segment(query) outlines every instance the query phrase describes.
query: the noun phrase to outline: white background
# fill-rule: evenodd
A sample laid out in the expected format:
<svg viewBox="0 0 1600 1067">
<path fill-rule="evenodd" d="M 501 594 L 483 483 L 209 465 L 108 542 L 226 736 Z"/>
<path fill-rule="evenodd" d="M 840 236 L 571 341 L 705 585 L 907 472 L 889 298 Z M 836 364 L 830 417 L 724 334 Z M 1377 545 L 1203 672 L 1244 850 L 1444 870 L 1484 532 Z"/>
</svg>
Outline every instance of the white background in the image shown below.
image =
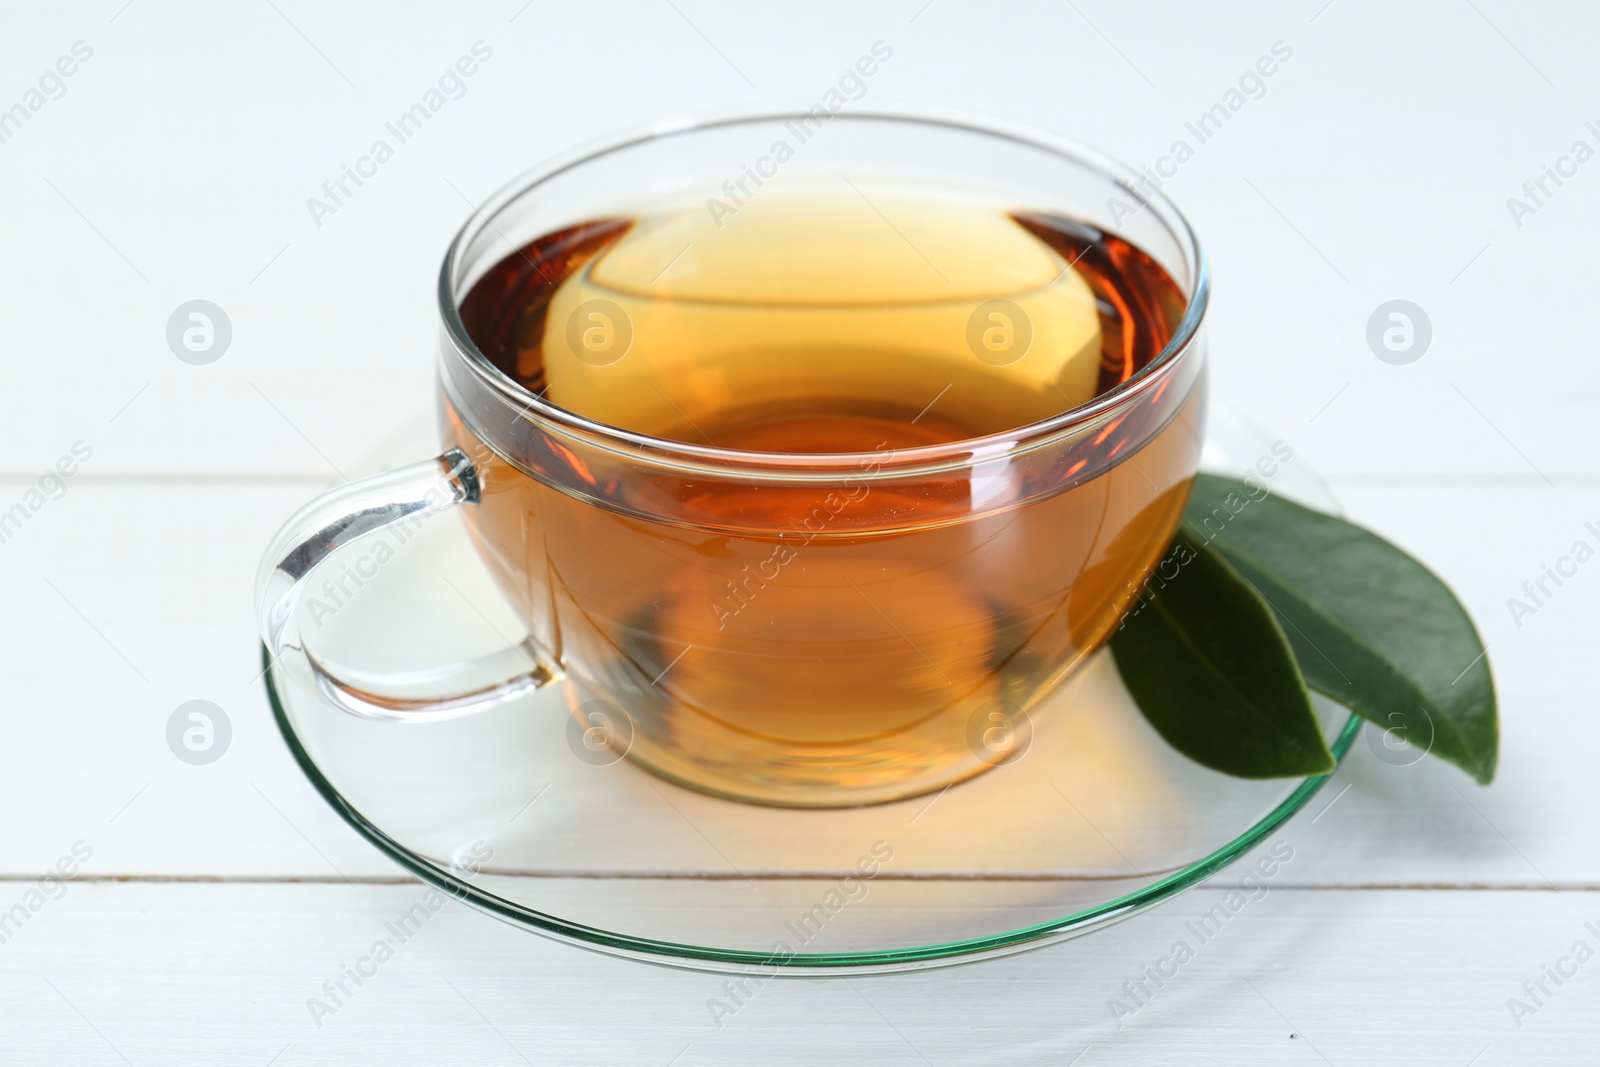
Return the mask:
<svg viewBox="0 0 1600 1067">
<path fill-rule="evenodd" d="M 714 3 L 709 0 L 422 5 L 110 1 L 76 5 L 6 4 L 0 32 L 0 109 L 15 102 L 80 39 L 94 55 L 0 150 L 0 510 L 81 439 L 94 457 L 0 552 L 0 910 L 80 840 L 94 850 L 80 877 L 0 948 L 0 1040 L 7 1062 L 170 1064 L 561 1063 L 1303 1063 L 1572 1064 L 1594 1056 L 1600 961 L 1587 964 L 1518 1028 L 1505 1003 L 1600 922 L 1594 656 L 1600 563 L 1590 564 L 1517 626 L 1505 604 L 1600 519 L 1600 368 L 1592 335 L 1600 162 L 1590 162 L 1518 227 L 1505 202 L 1600 119 L 1600 12 L 1582 5 L 1484 0 L 1180 3 Z M 1386 767 L 1363 745 L 1294 825 L 1294 867 L 1153 1001 L 1119 1030 L 1106 1000 L 1166 949 L 1212 888 L 1092 938 L 1004 962 L 890 979 L 774 984 L 719 1030 L 705 1008 L 721 979 L 630 965 L 535 939 L 453 905 L 333 1019 L 315 1027 L 304 1003 L 420 891 L 323 806 L 289 760 L 258 687 L 250 582 L 265 539 L 290 510 L 430 414 L 435 276 L 443 248 L 474 202 L 538 159 L 620 127 L 727 103 L 813 100 L 877 39 L 894 47 L 866 102 L 943 104 L 1033 123 L 1097 145 L 1135 164 L 1152 161 L 1279 39 L 1294 56 L 1167 187 L 1207 243 L 1217 280 L 1211 322 L 1214 392 L 1283 438 L 1329 480 L 1351 514 L 1425 559 L 1452 583 L 1479 621 L 1500 686 L 1504 732 L 1500 779 L 1484 790 L 1443 764 Z M 494 59 L 339 212 L 315 225 L 305 203 L 479 39 Z M 174 707 L 199 697 L 226 708 L 235 736 L 220 762 L 195 768 L 173 758 L 163 733 Z M 224 359 L 202 368 L 175 359 L 163 336 L 170 312 L 193 297 L 222 305 L 235 333 Z M 1432 319 L 1432 348 L 1407 367 L 1379 362 L 1363 338 L 1373 308 L 1394 297 L 1416 301 Z"/>
</svg>

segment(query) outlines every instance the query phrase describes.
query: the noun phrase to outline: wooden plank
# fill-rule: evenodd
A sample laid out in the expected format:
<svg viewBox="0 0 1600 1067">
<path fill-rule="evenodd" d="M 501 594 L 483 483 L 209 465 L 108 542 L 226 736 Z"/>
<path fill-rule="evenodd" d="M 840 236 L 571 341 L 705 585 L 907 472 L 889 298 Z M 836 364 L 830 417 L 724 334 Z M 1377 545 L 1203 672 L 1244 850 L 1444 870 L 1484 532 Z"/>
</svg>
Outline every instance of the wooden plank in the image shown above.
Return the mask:
<svg viewBox="0 0 1600 1067">
<path fill-rule="evenodd" d="M 42 510 L 0 552 L 0 575 L 12 597 L 0 662 L 21 713 L 10 717 L 0 761 L 0 802 L 30 815 L 11 827 L 0 849 L 0 872 L 25 873 L 46 864 L 61 840 L 92 839 L 101 873 L 285 876 L 384 876 L 394 869 L 328 811 L 289 760 L 261 697 L 250 598 L 257 555 L 268 531 L 314 489 L 305 484 L 206 487 L 81 485 Z M 1361 739 L 1347 768 L 1296 826 L 1307 847 L 1293 877 L 1307 885 L 1425 884 L 1595 885 L 1600 876 L 1593 850 L 1572 845 L 1600 831 L 1600 805 L 1587 788 L 1586 758 L 1600 729 L 1579 698 L 1600 581 L 1583 570 L 1519 629 L 1507 616 L 1504 600 L 1582 531 L 1591 500 L 1583 491 L 1505 486 L 1479 489 L 1359 486 L 1343 490 L 1355 517 L 1365 518 L 1432 563 L 1457 587 L 1482 626 L 1501 685 L 1506 749 L 1499 782 L 1483 791 L 1443 764 L 1388 765 Z M 165 747 L 165 722 L 180 703 L 197 697 L 218 702 L 234 723 L 233 747 L 222 761 L 202 768 L 183 764 Z M 720 845 L 742 867 L 785 869 L 769 832 L 774 813 L 742 808 Z M 615 825 L 632 827 L 626 795 L 605 790 L 547 796 L 539 818 L 580 828 L 596 800 L 612 800 Z M 1023 841 L 1043 830 L 1099 848 L 1101 867 L 1115 868 L 1124 861 L 1074 818 L 1048 820 L 1043 802 L 1014 815 Z M 981 779 L 946 798 L 925 821 L 934 832 L 905 842 L 921 870 L 940 870 L 938 849 L 916 851 L 959 825 L 960 800 L 987 788 Z M 1137 819 L 1118 830 L 1080 778 L 1064 787 L 1128 856 L 1143 848 Z M 462 650 L 497 639 L 468 608 L 437 634 L 418 634 L 418 647 L 453 638 Z M 701 852 L 718 872 L 727 865 L 699 844 L 667 861 L 677 867 Z M 639 822 L 639 867 L 655 864 L 646 822 Z M 805 841 L 804 819 L 784 818 L 784 842 Z M 1039 870 L 1021 854 L 995 860 L 1007 871 Z M 457 585 L 472 590 L 474 563 L 460 560 Z M 721 803 L 686 795 L 691 818 Z M 493 611 L 492 594 L 474 593 L 484 610 Z M 506 818 L 527 800 L 506 797 Z M 1044 774 L 1039 794 L 1053 800 Z M 1028 761 L 1016 773 L 1038 773 Z"/>
<path fill-rule="evenodd" d="M 1254 1064 L 1390 1062 L 1568 1065 L 1588 1051 L 1600 993 L 1586 962 L 1516 1026 L 1506 1002 L 1583 942 L 1595 949 L 1600 893 L 1268 891 L 1198 937 L 1196 922 L 1226 898 L 1227 887 L 1200 891 L 1090 938 L 1018 957 L 950 970 L 871 979 L 787 981 L 750 985 L 736 1001 L 721 977 L 645 967 L 546 942 L 448 902 L 397 940 L 389 927 L 427 895 L 419 886 L 70 884 L 0 946 L 0 1034 L 16 1061 L 192 1064 L 449 1063 L 741 1064 L 772 1059 L 883 1064 L 968 1062 L 1134 1064 L 1186 1060 Z M 331 995 L 323 988 L 360 961 L 368 977 Z M 363 961 L 385 937 L 395 943 L 385 962 Z M 3 884 L 0 903 L 19 899 L 24 886 Z M 1159 987 L 1143 974 L 1159 965 L 1170 975 Z M 1123 984 L 1141 982 L 1146 992 L 1135 1004 Z M 1173 971 L 1179 941 L 1192 955 Z"/>
<path fill-rule="evenodd" d="M 99 51 L 63 97 L 8 143 L 0 190 L 14 209 L 0 284 L 12 298 L 5 339 L 16 357 L 0 407 L 0 447 L 13 474 L 41 468 L 73 440 L 103 441 L 99 471 L 324 474 L 353 460 L 406 414 L 427 410 L 436 327 L 432 287 L 444 247 L 477 200 L 537 159 L 617 127 L 696 109 L 733 75 L 709 65 L 651 80 L 648 94 L 626 79 L 560 109 L 541 106 L 538 86 L 584 80 L 587 53 L 544 54 L 537 42 L 593 34 L 579 13 L 540 12 L 540 21 L 429 16 L 379 28 L 328 15 L 313 29 L 328 53 L 384 55 L 383 65 L 350 74 L 374 88 L 357 94 L 271 11 L 215 13 L 206 31 L 256 42 L 261 51 L 240 62 L 202 61 L 231 110 L 219 119 L 210 100 L 177 92 L 158 75 L 196 50 L 149 19 L 100 26 L 44 15 L 8 38 L 12 69 L 43 69 L 75 37 L 94 37 Z M 1107 78 L 1132 76 L 1122 58 L 1106 51 L 1072 66 L 1029 61 L 998 26 L 948 37 L 924 24 L 837 10 L 862 45 L 882 36 L 898 49 L 875 89 L 905 98 L 958 99 L 1082 137 L 1136 164 L 1153 164 L 1275 39 L 1297 50 L 1255 101 L 1165 183 L 1208 245 L 1218 284 L 1210 324 L 1218 396 L 1240 405 L 1332 474 L 1590 478 L 1600 473 L 1583 429 L 1596 415 L 1596 370 L 1582 358 L 1543 367 L 1562 387 L 1519 395 L 1504 388 L 1533 356 L 1570 350 L 1573 315 L 1528 313 L 1527 307 L 1582 309 L 1588 293 L 1583 238 L 1600 215 L 1591 199 L 1567 193 L 1520 226 L 1506 212 L 1506 197 L 1583 130 L 1580 121 L 1548 106 L 1542 81 L 1470 12 L 1449 22 L 1449 47 L 1409 64 L 1379 64 L 1357 92 L 1343 74 L 1372 47 L 1366 18 L 1308 24 L 1244 4 L 1204 19 L 1165 12 L 1153 37 L 1135 17 L 1125 26 L 1173 86 L 1158 102 L 1100 91 Z M 478 36 L 498 50 L 465 94 L 320 226 L 305 206 Z M 181 301 L 202 296 L 223 305 L 236 325 L 234 350 L 209 368 L 181 365 L 165 347 L 164 321 Z M 782 94 L 810 100 L 837 78 L 841 45 L 819 21 L 783 47 L 756 47 Z M 1382 301 L 1400 294 L 1423 305 L 1435 325 L 1432 351 L 1406 368 L 1381 363 L 1366 346 L 1366 320 Z M 1027 91 L 999 97 L 952 74 L 990 64 L 1027 80 Z M 650 69 L 655 43 L 688 29 L 669 11 L 630 47 L 629 69 Z M 1552 54 L 1567 48 L 1559 27 L 1584 16 L 1566 9 L 1524 27 Z M 1082 32 L 1072 11 L 1039 11 L 1040 40 Z M 311 116 L 284 134 L 292 151 L 263 152 L 263 134 L 288 114 Z M 164 122 L 127 120 L 126 96 L 159 100 Z M 1369 153 L 1371 128 L 1430 131 Z M 1415 78 L 1459 88 L 1449 100 L 1413 91 Z M 1411 12 L 1386 14 L 1386 27 L 1436 27 Z M 286 84 L 252 76 L 256 64 L 304 75 Z M 203 129 L 209 151 L 197 162 L 190 136 Z M 517 137 L 482 137 L 490 117 Z M 118 145 L 118 166 L 104 166 L 105 145 Z M 112 428 L 107 421 L 147 385 Z M 1486 138 L 1484 115 L 1501 120 Z"/>
</svg>

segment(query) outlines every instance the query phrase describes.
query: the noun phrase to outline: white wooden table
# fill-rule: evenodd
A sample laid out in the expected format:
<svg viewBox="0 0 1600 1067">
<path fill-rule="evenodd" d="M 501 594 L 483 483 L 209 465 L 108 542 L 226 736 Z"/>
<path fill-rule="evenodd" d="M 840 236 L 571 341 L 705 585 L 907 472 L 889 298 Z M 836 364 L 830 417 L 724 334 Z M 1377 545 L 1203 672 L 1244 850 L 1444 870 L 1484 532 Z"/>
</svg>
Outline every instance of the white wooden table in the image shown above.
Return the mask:
<svg viewBox="0 0 1600 1067">
<path fill-rule="evenodd" d="M 1402 6 L 1351 0 L 1211 4 L 818 3 L 773 8 L 696 0 L 600 4 L 513 1 L 436 8 L 251 0 L 222 4 L 105 0 L 73 6 L 7 5 L 0 34 L 0 107 L 25 106 L 0 144 L 0 512 L 28 498 L 43 471 L 82 442 L 93 457 L 1 544 L 0 911 L 24 905 L 0 946 L 0 1061 L 23 1064 L 887 1063 L 1570 1064 L 1595 1061 L 1600 962 L 1561 963 L 1579 941 L 1600 950 L 1600 726 L 1592 677 L 1600 564 L 1585 565 L 1533 614 L 1514 622 L 1505 603 L 1600 521 L 1600 363 L 1591 354 L 1600 163 L 1585 163 L 1518 220 L 1505 202 L 1594 133 L 1600 13 L 1583 5 L 1472 0 Z M 1283 832 L 1297 858 L 1272 889 L 1120 1028 L 1107 1004 L 1220 890 L 1206 888 L 1107 933 L 1006 961 L 882 980 L 775 982 L 719 1029 L 706 1009 L 722 979 L 627 964 L 536 939 L 452 904 L 334 1016 L 315 1025 L 305 1004 L 421 892 L 323 806 L 288 758 L 259 688 L 250 583 L 264 540 L 291 508 L 430 416 L 434 273 L 444 245 L 474 200 L 543 155 L 624 125 L 722 103 L 814 99 L 878 39 L 895 48 L 868 99 L 940 103 L 1035 122 L 1151 165 L 1278 40 L 1294 53 L 1167 184 L 1209 245 L 1217 283 L 1211 330 L 1215 391 L 1283 437 L 1331 482 L 1350 512 L 1432 563 L 1461 592 L 1490 644 L 1505 724 L 1500 778 L 1484 791 L 1444 765 L 1386 766 L 1361 741 L 1333 784 Z M 314 220 L 306 204 L 479 39 L 494 49 L 465 89 L 333 214 Z M 196 297 L 220 304 L 234 326 L 230 350 L 208 367 L 175 360 L 163 332 L 174 307 Z M 1372 310 L 1394 297 L 1416 301 L 1432 319 L 1432 348 L 1406 367 L 1375 359 L 1363 336 Z M 167 749 L 166 722 L 179 703 L 200 697 L 226 709 L 234 735 L 222 760 L 190 767 Z M 80 41 L 93 52 L 67 78 L 38 80 Z M 1515 1020 L 1506 1002 L 1543 978 L 1537 1011 Z M 76 877 L 39 888 L 39 877 L 77 849 Z M 1557 986 L 1543 966 L 1577 970 Z"/>
</svg>

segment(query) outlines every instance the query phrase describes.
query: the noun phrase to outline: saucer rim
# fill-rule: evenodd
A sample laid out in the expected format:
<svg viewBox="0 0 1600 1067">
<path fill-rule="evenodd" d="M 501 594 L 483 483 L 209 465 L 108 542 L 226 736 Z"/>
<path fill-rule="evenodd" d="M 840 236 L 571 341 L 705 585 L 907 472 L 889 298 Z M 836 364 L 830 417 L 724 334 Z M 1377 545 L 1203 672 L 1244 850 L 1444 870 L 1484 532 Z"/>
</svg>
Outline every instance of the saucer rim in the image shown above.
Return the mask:
<svg viewBox="0 0 1600 1067">
<path fill-rule="evenodd" d="M 263 683 L 276 725 L 299 768 L 324 801 L 359 834 L 404 869 L 442 893 L 509 924 L 550 939 L 603 954 L 678 969 L 727 974 L 759 974 L 765 977 L 865 976 L 951 966 L 1030 951 L 1102 929 L 1171 899 L 1234 863 L 1300 811 L 1343 764 L 1363 720 L 1352 710 L 1329 745 L 1337 764 L 1330 773 L 1302 779 L 1288 795 L 1231 841 L 1160 879 L 1125 894 L 1053 920 L 995 934 L 921 946 L 828 953 L 781 953 L 691 945 L 614 932 L 564 919 L 515 903 L 463 880 L 388 835 L 340 793 L 304 747 L 285 710 L 269 650 L 262 645 Z"/>
</svg>

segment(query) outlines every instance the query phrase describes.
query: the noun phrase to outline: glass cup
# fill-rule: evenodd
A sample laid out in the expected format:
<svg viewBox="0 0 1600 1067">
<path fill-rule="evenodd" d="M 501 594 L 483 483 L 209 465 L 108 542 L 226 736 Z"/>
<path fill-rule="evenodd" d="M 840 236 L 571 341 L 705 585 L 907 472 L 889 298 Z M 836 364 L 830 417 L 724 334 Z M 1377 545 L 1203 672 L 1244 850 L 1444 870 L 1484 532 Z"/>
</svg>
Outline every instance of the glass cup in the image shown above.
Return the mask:
<svg viewBox="0 0 1600 1067">
<path fill-rule="evenodd" d="M 279 532 L 264 560 L 258 589 L 263 640 L 282 668 L 354 715 L 405 722 L 436 720 L 496 707 L 546 685 L 562 684 L 585 745 L 701 791 L 745 801 L 799 807 L 840 807 L 889 801 L 940 789 L 1026 752 L 1036 705 L 1106 640 L 1175 532 L 1198 464 L 1205 396 L 1203 321 L 1209 283 L 1203 256 L 1185 220 L 1145 176 L 1060 138 L 987 120 L 908 112 L 818 113 L 818 109 L 675 121 L 543 164 L 507 186 L 476 212 L 449 248 L 440 277 L 439 396 L 445 451 L 439 458 L 335 489 L 303 508 Z M 1058 415 L 1012 430 L 946 443 L 855 452 L 794 453 L 735 450 L 654 437 L 579 416 L 526 389 L 482 354 L 462 322 L 461 300 L 493 266 L 537 238 L 586 222 L 631 217 L 643 202 L 717 200 L 754 159 L 765 181 L 736 187 L 763 196 L 767 184 L 859 180 L 998 202 L 1074 220 L 1135 243 L 1176 281 L 1187 300 L 1165 349 L 1120 385 Z M 459 506 L 483 561 L 528 631 L 516 645 L 472 663 L 424 664 L 396 676 L 358 675 L 323 662 L 302 638 L 301 615 L 317 611 L 318 572 L 345 546 L 370 537 L 404 539 L 432 514 Z M 779 141 L 791 147 L 780 169 L 770 162 Z"/>
</svg>

